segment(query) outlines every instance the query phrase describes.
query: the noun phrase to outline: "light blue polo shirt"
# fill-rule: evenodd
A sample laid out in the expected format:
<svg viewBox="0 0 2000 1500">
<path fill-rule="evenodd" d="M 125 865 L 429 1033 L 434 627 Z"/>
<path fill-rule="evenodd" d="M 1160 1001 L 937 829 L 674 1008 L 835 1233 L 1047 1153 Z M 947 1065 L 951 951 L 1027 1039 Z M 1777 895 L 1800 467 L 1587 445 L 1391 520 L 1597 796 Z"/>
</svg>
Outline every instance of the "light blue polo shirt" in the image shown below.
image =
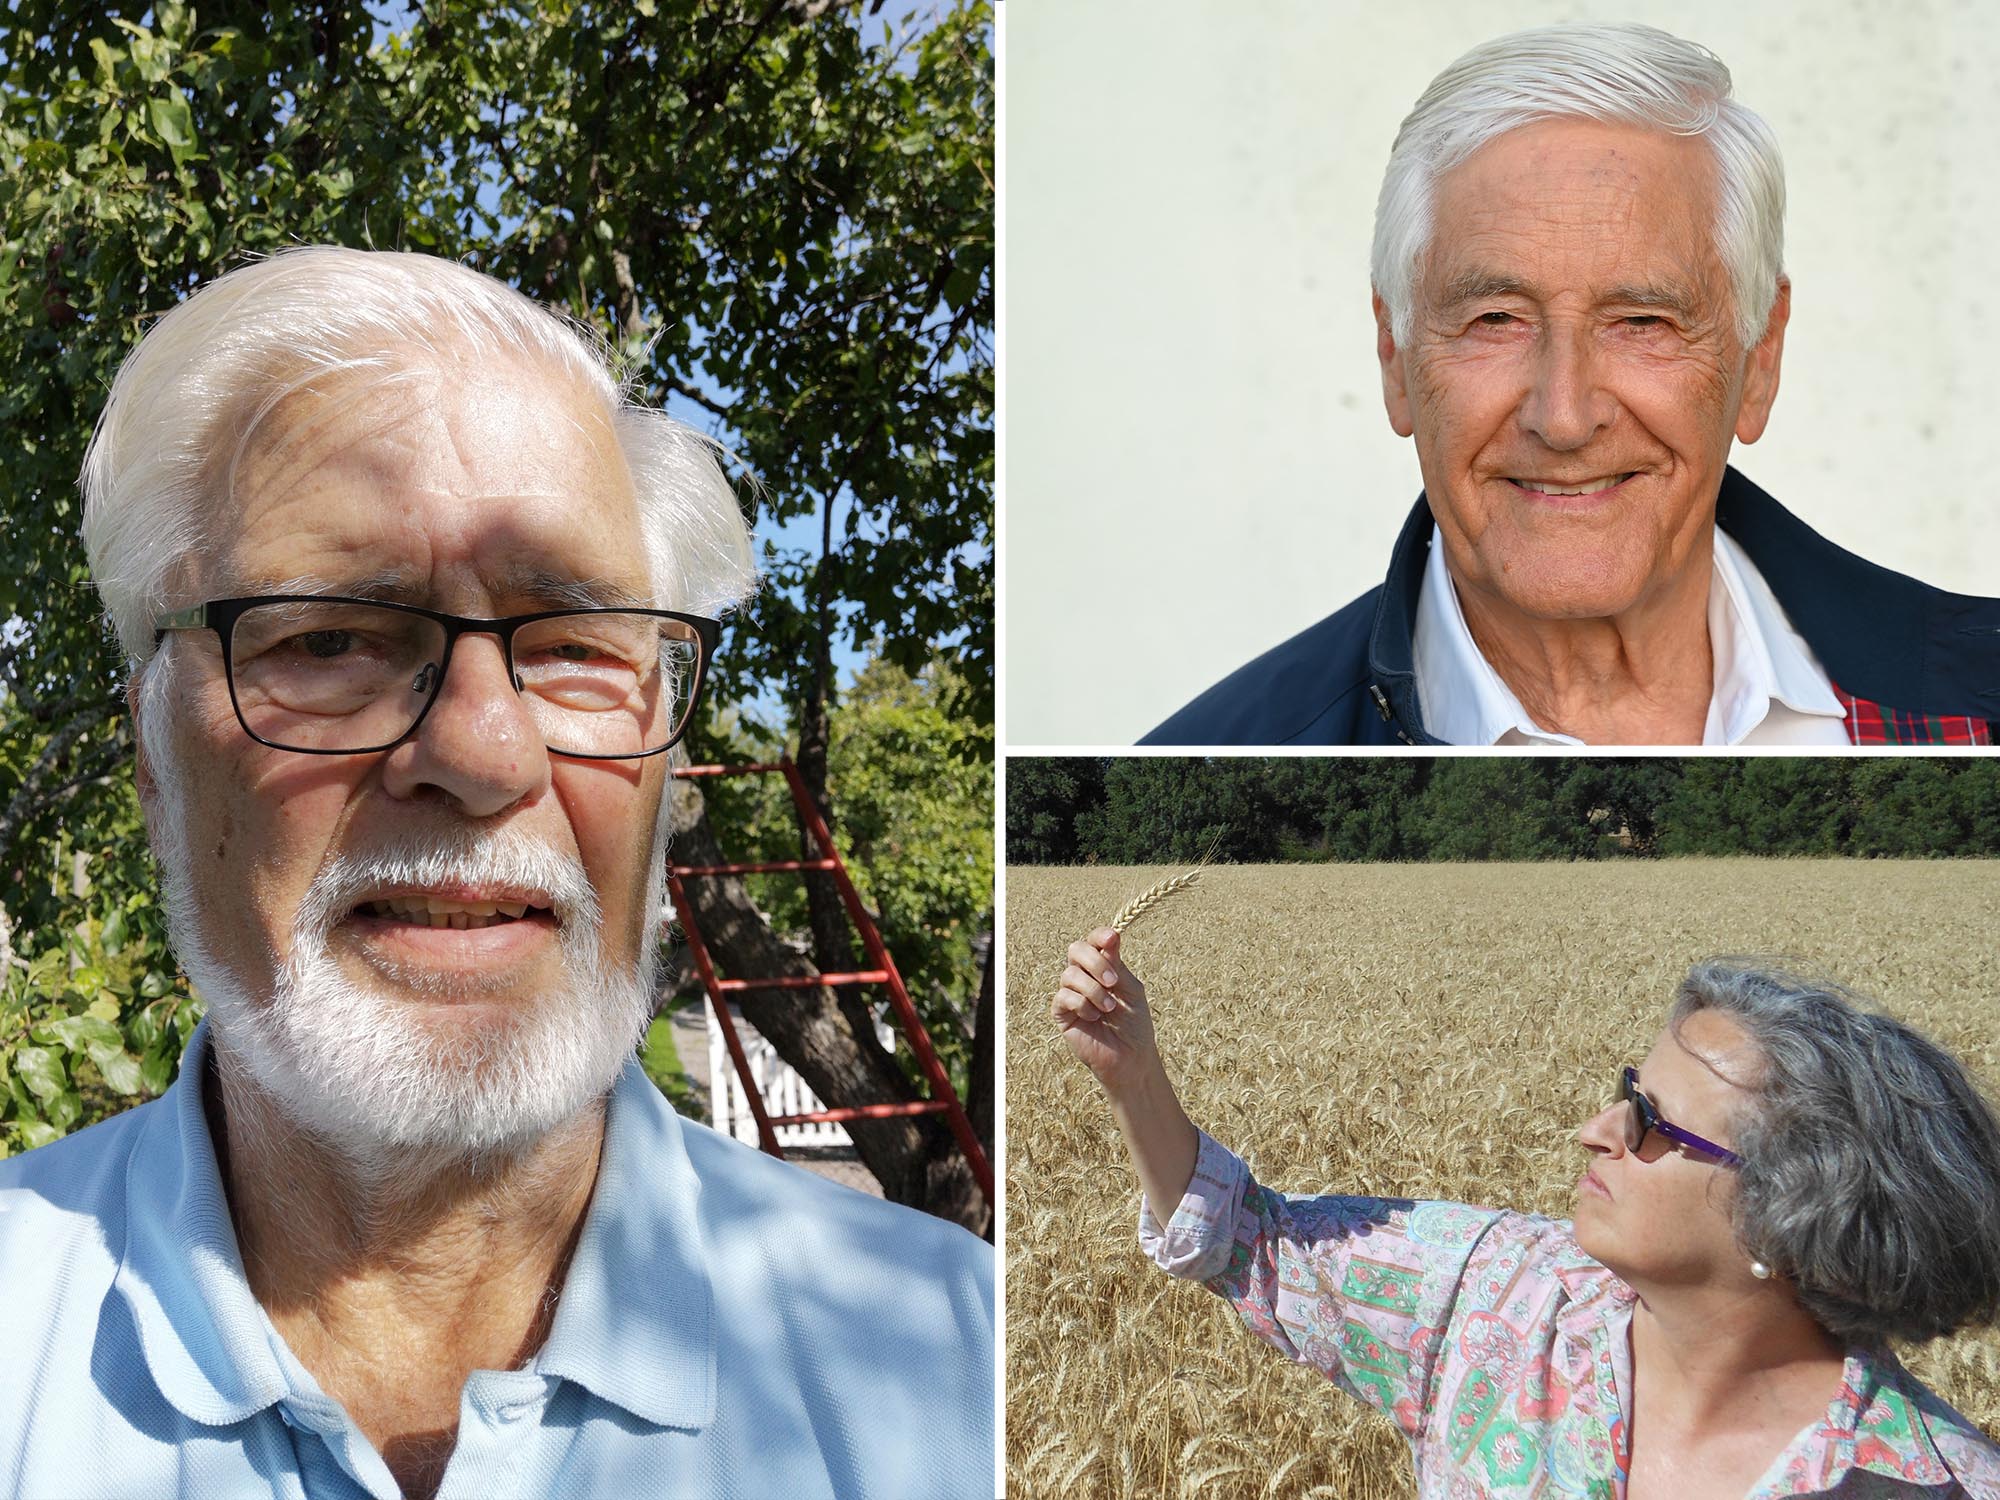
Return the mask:
<svg viewBox="0 0 2000 1500">
<path fill-rule="evenodd" d="M 438 1494 L 443 1497 L 878 1497 L 882 1500 L 991 1496 L 994 1486 L 993 1249 L 959 1227 L 834 1184 L 678 1117 L 634 1060 L 613 1089 L 596 1187 L 547 1342 L 525 1370 L 474 1372 L 463 1387 L 456 1444 Z M 166 1096 L 0 1165 L 0 1495 L 26 1497 L 396 1497 L 400 1492 L 381 1456 L 290 1352 L 248 1288 L 200 1096 L 209 1027 L 203 1021 Z"/>
</svg>

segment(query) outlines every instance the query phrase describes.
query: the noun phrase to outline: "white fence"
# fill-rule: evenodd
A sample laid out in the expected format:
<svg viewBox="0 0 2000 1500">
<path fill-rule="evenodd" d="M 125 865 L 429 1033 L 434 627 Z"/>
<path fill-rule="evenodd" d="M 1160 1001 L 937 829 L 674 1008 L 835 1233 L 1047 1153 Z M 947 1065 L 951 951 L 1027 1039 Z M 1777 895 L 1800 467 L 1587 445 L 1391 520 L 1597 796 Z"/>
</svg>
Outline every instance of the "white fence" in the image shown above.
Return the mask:
<svg viewBox="0 0 2000 1500">
<path fill-rule="evenodd" d="M 767 1115 L 774 1116 L 815 1112 L 827 1107 L 763 1037 L 732 1009 L 732 1019 Z M 760 1143 L 756 1124 L 742 1081 L 735 1069 L 712 1005 L 704 1005 L 708 1044 L 709 1111 L 713 1127 L 753 1146 Z M 842 1123 L 815 1123 L 777 1127 L 774 1132 L 781 1148 L 847 1146 L 853 1143 Z M 894 1047 L 895 1030 L 879 1015 L 876 1020 L 877 1037 L 885 1047 Z"/>
</svg>

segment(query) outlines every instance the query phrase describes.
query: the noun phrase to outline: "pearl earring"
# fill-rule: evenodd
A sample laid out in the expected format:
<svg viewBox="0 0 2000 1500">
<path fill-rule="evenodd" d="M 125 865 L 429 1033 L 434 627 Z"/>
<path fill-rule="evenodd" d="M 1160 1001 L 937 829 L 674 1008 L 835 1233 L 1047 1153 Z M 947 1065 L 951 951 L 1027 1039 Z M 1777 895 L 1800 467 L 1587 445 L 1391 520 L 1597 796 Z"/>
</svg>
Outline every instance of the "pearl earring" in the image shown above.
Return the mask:
<svg viewBox="0 0 2000 1500">
<path fill-rule="evenodd" d="M 1768 1280 L 1772 1274 L 1771 1267 L 1760 1261 L 1753 1261 L 1750 1268 L 1753 1276 L 1761 1280 Z"/>
</svg>

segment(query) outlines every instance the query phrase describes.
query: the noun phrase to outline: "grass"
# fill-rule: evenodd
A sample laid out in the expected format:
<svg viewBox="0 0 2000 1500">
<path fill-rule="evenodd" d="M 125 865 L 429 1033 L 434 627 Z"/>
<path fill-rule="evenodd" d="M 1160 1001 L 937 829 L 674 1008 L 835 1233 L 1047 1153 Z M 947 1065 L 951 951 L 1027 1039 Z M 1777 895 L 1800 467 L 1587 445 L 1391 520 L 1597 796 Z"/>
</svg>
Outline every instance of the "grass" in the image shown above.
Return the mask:
<svg viewBox="0 0 2000 1500">
<path fill-rule="evenodd" d="M 2000 1045 L 1991 968 L 2000 863 L 1689 860 L 1599 865 L 1220 867 L 1128 935 L 1123 954 L 1148 986 L 1163 1051 L 1191 1115 L 1277 1189 L 1447 1198 L 1568 1217 L 1583 1157 L 1573 1130 L 1602 1104 L 1617 1065 L 1642 1055 L 1657 1033 L 1674 985 L 1693 960 L 1722 953 L 1784 955 L 1842 978 L 1947 1046 L 2000 1099 Z M 1388 1423 L 1254 1341 L 1219 1298 L 1156 1272 L 1136 1249 L 1137 1189 L 1101 1092 L 1056 1036 L 1047 1005 L 1063 949 L 1171 869 L 1010 870 L 1007 876 L 1007 1471 L 1009 1496 L 1409 1497 L 1415 1493 L 1407 1447 Z M 1990 1330 L 1937 1342 L 1906 1356 L 1912 1371 L 1989 1433 L 2000 1432 L 2000 1335 Z"/>
<path fill-rule="evenodd" d="M 662 1091 L 679 1114 L 700 1121 L 707 1120 L 707 1101 L 703 1091 L 697 1088 L 683 1067 L 673 1033 L 671 1018 L 675 1006 L 659 1014 L 649 1027 L 640 1049 L 642 1065 L 647 1074 Z"/>
</svg>

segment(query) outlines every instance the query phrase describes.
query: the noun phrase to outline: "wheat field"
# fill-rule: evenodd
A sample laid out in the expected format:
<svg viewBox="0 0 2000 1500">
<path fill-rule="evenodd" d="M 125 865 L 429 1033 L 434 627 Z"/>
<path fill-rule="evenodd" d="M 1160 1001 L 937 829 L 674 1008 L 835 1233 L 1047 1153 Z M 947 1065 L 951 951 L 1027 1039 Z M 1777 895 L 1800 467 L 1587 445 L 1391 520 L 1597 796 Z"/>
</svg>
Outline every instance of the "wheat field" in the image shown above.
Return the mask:
<svg viewBox="0 0 2000 1500">
<path fill-rule="evenodd" d="M 1260 1181 L 1284 1191 L 1434 1197 L 1569 1216 L 1585 1157 L 1573 1131 L 1609 1097 L 1617 1067 L 1649 1049 L 1678 980 L 1693 960 L 1723 954 L 1777 955 L 1843 980 L 1949 1047 L 2000 1100 L 2000 981 L 1995 980 L 2000 863 L 1688 860 L 1606 864 L 1218 867 L 1127 932 L 1124 955 L 1148 989 L 1167 1066 L 1194 1120 L 1245 1157 Z M 1401 1497 L 1415 1494 L 1407 1447 L 1388 1423 L 1253 1340 L 1220 1298 L 1154 1271 L 1136 1248 L 1137 1187 L 1101 1095 L 1047 1020 L 1064 947 L 1172 869 L 1013 869 L 1006 875 L 1006 1469 L 1009 1496 Z M 1905 1354 L 1911 1370 L 1989 1433 L 2000 1433 L 2000 1332 L 1987 1329 Z"/>
</svg>

